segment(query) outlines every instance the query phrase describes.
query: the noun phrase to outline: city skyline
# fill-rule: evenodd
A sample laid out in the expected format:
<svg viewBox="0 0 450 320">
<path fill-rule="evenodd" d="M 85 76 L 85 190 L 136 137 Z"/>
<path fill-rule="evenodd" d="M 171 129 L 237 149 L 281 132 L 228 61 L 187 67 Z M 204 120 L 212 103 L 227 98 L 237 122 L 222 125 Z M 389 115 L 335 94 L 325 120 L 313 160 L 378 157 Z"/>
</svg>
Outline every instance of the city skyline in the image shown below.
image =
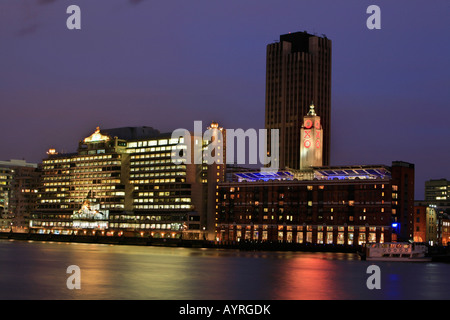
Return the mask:
<svg viewBox="0 0 450 320">
<path fill-rule="evenodd" d="M 3 118 L 0 160 L 24 159 L 28 162 L 41 162 L 50 147 L 70 152 L 77 149 L 73 143 L 89 135 L 95 127 L 108 128 L 134 126 L 150 126 L 164 133 L 181 127 L 191 130 L 195 120 L 216 121 L 225 128 L 264 128 L 265 72 L 266 46 L 288 32 L 306 31 L 310 33 L 325 34 L 333 41 L 332 68 L 331 165 L 388 164 L 392 161 L 407 161 L 416 165 L 416 200 L 424 199 L 424 181 L 432 179 L 449 178 L 445 170 L 449 129 L 445 119 L 450 115 L 447 106 L 450 97 L 447 89 L 450 47 L 442 35 L 450 26 L 445 14 L 450 5 L 444 2 L 402 1 L 393 4 L 386 1 L 377 1 L 382 13 L 382 30 L 368 30 L 366 26 L 368 3 L 323 1 L 316 4 L 289 1 L 277 2 L 277 7 L 270 1 L 241 3 L 234 1 L 213 4 L 206 1 L 192 3 L 115 0 L 107 5 L 76 0 L 82 11 L 82 30 L 68 30 L 65 25 L 68 2 L 55 0 L 2 4 L 1 36 L 4 41 L 0 90 Z"/>
</svg>

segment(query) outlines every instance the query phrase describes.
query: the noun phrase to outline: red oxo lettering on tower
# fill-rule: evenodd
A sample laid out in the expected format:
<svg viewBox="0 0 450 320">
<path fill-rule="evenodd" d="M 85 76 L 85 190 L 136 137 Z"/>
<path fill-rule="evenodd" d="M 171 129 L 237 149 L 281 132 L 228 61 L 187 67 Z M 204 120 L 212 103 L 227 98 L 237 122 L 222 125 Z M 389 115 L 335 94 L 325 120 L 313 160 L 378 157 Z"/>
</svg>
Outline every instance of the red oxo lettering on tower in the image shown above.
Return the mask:
<svg viewBox="0 0 450 320">
<path fill-rule="evenodd" d="M 312 127 L 313 123 L 312 125 L 312 120 L 310 119 L 306 119 L 304 123 L 305 128 L 309 128 L 308 129 Z"/>
</svg>

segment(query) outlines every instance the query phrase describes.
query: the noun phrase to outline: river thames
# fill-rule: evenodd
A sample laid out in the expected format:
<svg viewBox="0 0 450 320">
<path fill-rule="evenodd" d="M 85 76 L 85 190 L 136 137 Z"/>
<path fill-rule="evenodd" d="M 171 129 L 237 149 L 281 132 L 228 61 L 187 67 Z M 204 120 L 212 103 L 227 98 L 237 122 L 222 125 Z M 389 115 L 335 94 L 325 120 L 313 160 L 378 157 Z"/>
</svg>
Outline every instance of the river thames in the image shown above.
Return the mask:
<svg viewBox="0 0 450 320">
<path fill-rule="evenodd" d="M 356 299 L 373 300 L 422 299 L 445 300 L 450 297 L 450 264 L 429 262 L 418 263 L 406 262 L 377 262 L 361 261 L 357 255 L 346 253 L 273 252 L 254 252 L 232 250 L 133 246 L 5 240 L 0 240 L 0 300 L 65 300 L 69 299 L 98 300 L 351 300 Z M 380 267 L 381 289 L 369 289 L 366 283 L 371 274 L 366 271 L 372 263 Z M 79 266 L 81 289 L 68 289 L 67 280 L 71 275 L 66 269 L 73 265 Z"/>
</svg>

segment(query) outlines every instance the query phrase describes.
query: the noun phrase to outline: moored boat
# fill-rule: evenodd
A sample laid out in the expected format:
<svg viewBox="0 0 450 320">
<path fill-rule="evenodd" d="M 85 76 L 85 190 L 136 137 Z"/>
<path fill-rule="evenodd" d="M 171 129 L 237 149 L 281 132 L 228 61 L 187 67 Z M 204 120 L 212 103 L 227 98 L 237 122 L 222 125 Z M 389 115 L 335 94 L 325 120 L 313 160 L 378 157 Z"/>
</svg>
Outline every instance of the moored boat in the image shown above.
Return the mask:
<svg viewBox="0 0 450 320">
<path fill-rule="evenodd" d="M 382 261 L 400 261 L 423 262 L 430 261 L 433 259 L 427 255 L 428 249 L 425 244 L 404 242 L 392 242 L 390 243 L 376 243 L 366 244 L 364 251 L 359 254 L 363 260 Z"/>
</svg>

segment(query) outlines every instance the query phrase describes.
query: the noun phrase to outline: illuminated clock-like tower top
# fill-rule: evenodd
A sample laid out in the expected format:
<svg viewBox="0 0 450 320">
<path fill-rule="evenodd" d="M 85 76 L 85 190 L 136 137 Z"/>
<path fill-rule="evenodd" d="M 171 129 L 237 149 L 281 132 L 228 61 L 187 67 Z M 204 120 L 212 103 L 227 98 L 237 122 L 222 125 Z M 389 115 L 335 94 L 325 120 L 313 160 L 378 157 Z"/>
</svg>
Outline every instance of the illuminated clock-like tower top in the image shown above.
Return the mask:
<svg viewBox="0 0 450 320">
<path fill-rule="evenodd" d="M 300 162 L 300 170 L 308 170 L 312 167 L 321 166 L 323 165 L 323 131 L 320 116 L 317 115 L 315 111 L 314 104 L 311 104 L 310 109 L 308 113 L 303 119 L 303 124 L 301 128 Z"/>
</svg>

